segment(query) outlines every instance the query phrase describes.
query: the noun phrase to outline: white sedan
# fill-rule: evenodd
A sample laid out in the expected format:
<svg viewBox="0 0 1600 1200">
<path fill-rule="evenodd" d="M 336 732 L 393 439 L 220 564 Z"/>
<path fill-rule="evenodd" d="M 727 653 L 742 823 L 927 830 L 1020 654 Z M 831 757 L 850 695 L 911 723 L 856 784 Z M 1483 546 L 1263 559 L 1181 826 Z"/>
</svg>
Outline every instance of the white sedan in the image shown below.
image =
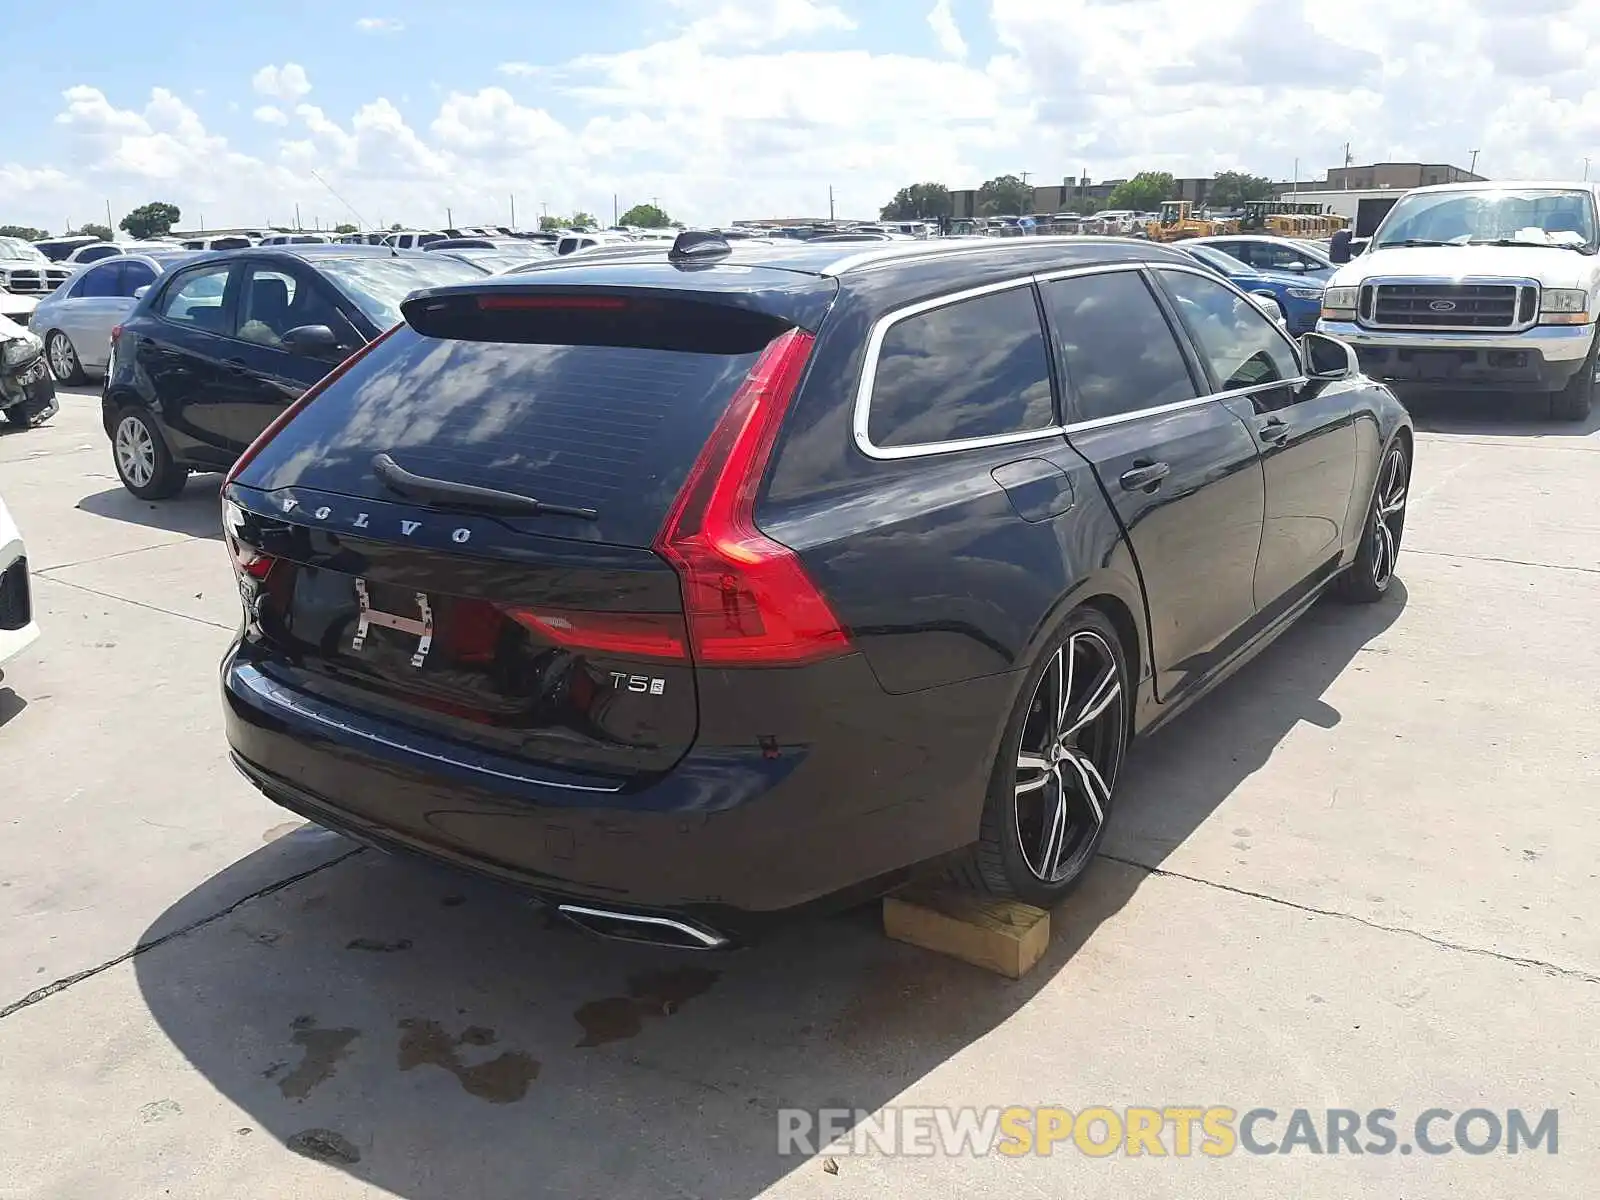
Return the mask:
<svg viewBox="0 0 1600 1200">
<path fill-rule="evenodd" d="M 0 500 L 0 663 L 4 663 L 32 642 L 40 632 L 33 618 L 25 547 L 20 534 L 4 504 Z"/>
</svg>

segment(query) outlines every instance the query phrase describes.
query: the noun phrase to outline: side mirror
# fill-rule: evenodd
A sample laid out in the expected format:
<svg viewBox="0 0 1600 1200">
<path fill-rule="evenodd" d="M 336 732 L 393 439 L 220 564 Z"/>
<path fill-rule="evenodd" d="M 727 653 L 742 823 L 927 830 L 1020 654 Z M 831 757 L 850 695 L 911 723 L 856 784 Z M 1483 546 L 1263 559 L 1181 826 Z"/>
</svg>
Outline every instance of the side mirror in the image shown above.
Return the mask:
<svg viewBox="0 0 1600 1200">
<path fill-rule="evenodd" d="M 1304 273 L 1307 269 L 1306 264 L 1302 261 L 1294 260 L 1284 264 L 1283 269 L 1296 273 Z"/>
<path fill-rule="evenodd" d="M 281 337 L 281 346 L 285 351 L 298 356 L 317 359 L 326 359 L 343 357 L 337 338 L 329 326 L 323 325 L 304 325 L 289 330 Z"/>
<path fill-rule="evenodd" d="M 141 299 L 149 292 L 149 285 L 144 285 L 134 289 L 133 298 L 137 300 Z"/>
<path fill-rule="evenodd" d="M 1321 381 L 1337 381 L 1352 378 L 1360 374 L 1360 365 L 1355 350 L 1347 343 L 1337 338 L 1314 332 L 1309 332 L 1302 336 L 1301 343 L 1307 376 L 1311 379 Z"/>
<path fill-rule="evenodd" d="M 1349 241 L 1336 241 L 1331 244 L 1329 252 L 1330 261 L 1336 264 L 1343 264 L 1349 262 L 1354 254 Z"/>
</svg>

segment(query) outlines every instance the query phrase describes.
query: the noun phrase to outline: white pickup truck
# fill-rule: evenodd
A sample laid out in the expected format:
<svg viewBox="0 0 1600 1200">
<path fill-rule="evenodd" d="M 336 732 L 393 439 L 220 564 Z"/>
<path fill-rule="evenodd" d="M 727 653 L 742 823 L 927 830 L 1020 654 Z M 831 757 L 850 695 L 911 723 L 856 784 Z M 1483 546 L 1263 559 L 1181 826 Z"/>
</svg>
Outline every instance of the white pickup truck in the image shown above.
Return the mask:
<svg viewBox="0 0 1600 1200">
<path fill-rule="evenodd" d="M 1394 205 L 1361 253 L 1340 267 L 1327 282 L 1317 329 L 1352 344 L 1365 374 L 1399 388 L 1545 393 L 1554 418 L 1577 421 L 1589 416 L 1597 383 L 1596 324 L 1600 301 L 1600 186 L 1586 183 L 1476 182 L 1412 189 Z"/>
</svg>

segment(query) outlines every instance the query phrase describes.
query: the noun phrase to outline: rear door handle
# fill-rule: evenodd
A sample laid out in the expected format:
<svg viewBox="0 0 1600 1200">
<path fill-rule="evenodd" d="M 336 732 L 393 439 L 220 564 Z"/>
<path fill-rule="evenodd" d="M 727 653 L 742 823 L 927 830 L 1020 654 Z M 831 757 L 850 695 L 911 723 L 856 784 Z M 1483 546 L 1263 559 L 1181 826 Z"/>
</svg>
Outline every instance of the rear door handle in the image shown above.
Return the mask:
<svg viewBox="0 0 1600 1200">
<path fill-rule="evenodd" d="M 1124 489 L 1131 491 L 1154 489 L 1170 474 L 1170 465 L 1165 462 L 1139 462 L 1131 469 L 1123 473 L 1118 480 Z"/>
<path fill-rule="evenodd" d="M 1279 417 L 1274 416 L 1265 420 L 1258 428 L 1259 435 L 1265 441 L 1276 445 L 1287 439 L 1291 431 L 1290 427 Z"/>
</svg>

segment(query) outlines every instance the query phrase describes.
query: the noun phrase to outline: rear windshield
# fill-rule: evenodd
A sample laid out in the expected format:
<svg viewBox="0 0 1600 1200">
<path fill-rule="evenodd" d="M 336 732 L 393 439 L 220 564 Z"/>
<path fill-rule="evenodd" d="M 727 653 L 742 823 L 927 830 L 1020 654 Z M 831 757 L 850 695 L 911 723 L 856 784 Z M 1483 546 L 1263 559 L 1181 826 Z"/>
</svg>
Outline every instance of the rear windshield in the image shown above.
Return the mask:
<svg viewBox="0 0 1600 1200">
<path fill-rule="evenodd" d="M 403 503 L 374 476 L 370 461 L 381 451 L 414 474 L 515 492 L 550 503 L 597 509 L 600 519 L 593 522 L 558 516 L 507 519 L 508 523 L 533 532 L 648 547 L 716 422 L 760 352 L 714 353 L 608 345 L 517 344 L 426 337 L 406 326 L 392 335 L 298 414 L 240 475 L 239 484 L 268 490 L 290 486 Z"/>
</svg>

